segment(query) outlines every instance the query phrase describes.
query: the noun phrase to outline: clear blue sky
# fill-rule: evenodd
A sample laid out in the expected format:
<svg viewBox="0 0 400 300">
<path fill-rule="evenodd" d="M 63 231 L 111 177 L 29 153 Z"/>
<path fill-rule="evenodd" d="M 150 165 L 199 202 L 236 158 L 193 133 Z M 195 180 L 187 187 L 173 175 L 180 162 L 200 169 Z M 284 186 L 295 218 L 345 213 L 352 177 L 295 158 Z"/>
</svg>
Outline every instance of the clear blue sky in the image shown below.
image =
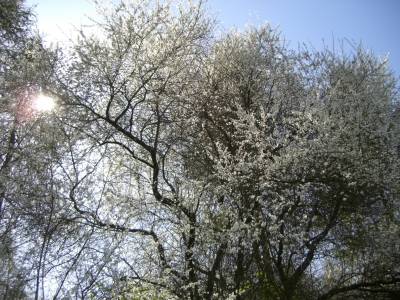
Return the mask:
<svg viewBox="0 0 400 300">
<path fill-rule="evenodd" d="M 251 0 L 209 0 L 208 5 L 222 23 L 225 28 L 235 27 L 242 28 L 251 16 L 253 23 L 268 20 L 273 28 L 280 24 L 280 29 L 284 37 L 291 42 L 292 48 L 297 48 L 298 43 L 311 43 L 316 49 L 321 49 L 323 38 L 326 45 L 331 45 L 333 40 L 337 41 L 345 38 L 358 42 L 362 40 L 363 44 L 368 46 L 375 54 L 384 54 L 389 53 L 390 63 L 398 79 L 400 75 L 400 0 Z M 62 38 L 63 35 L 56 25 L 62 27 L 65 34 L 69 35 L 71 30 L 67 28 L 69 22 L 78 25 L 85 20 L 84 13 L 88 14 L 92 11 L 91 6 L 86 0 L 27 0 L 28 5 L 37 4 L 36 11 L 38 17 L 39 29 L 49 33 L 49 38 Z"/>
</svg>

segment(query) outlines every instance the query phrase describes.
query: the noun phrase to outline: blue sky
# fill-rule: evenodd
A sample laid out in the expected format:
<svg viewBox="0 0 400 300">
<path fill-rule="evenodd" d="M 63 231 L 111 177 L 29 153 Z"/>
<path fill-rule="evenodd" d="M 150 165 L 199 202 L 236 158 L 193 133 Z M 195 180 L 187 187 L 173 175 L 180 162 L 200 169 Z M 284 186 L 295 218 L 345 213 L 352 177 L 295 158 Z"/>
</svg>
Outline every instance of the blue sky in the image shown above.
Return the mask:
<svg viewBox="0 0 400 300">
<path fill-rule="evenodd" d="M 389 53 L 390 64 L 395 72 L 398 79 L 400 75 L 400 0 L 250 0 L 209 0 L 207 5 L 211 7 L 212 11 L 222 23 L 225 28 L 236 27 L 241 29 L 250 18 L 255 23 L 268 20 L 273 28 L 280 24 L 280 30 L 285 38 L 291 42 L 291 47 L 296 48 L 298 43 L 312 44 L 316 49 L 322 49 L 324 40 L 326 45 L 332 45 L 333 39 L 336 44 L 338 40 L 346 38 L 357 42 L 361 42 L 376 54 L 384 54 Z M 58 38 L 63 39 L 63 34 L 57 26 L 61 27 L 68 37 L 71 33 L 69 23 L 78 25 L 86 20 L 83 14 L 90 14 L 92 10 L 90 4 L 85 0 L 27 0 L 28 5 L 37 4 L 36 11 L 38 17 L 39 29 L 48 33 L 48 39 Z"/>
</svg>

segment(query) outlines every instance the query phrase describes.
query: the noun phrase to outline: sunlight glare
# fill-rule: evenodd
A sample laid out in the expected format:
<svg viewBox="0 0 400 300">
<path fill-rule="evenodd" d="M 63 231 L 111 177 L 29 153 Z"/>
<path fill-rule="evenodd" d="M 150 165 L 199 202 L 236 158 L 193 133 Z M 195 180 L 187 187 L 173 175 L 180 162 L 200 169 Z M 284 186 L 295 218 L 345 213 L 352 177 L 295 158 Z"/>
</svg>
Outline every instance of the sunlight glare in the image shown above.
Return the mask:
<svg viewBox="0 0 400 300">
<path fill-rule="evenodd" d="M 47 96 L 41 95 L 39 95 L 36 101 L 36 107 L 38 111 L 48 111 L 54 108 L 55 104 L 53 99 Z"/>
</svg>

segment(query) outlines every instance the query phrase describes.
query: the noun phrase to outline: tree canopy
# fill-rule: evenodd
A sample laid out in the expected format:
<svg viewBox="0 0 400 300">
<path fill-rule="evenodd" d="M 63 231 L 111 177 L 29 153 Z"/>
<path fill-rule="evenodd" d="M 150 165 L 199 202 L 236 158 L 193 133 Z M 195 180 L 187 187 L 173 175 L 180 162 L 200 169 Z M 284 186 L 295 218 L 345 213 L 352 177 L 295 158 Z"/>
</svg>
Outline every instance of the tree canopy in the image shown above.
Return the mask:
<svg viewBox="0 0 400 300">
<path fill-rule="evenodd" d="M 388 57 L 378 57 L 362 46 L 351 42 L 352 52 L 343 51 L 343 44 L 319 51 L 302 46 L 296 51 L 290 49 L 278 30 L 265 23 L 222 31 L 205 2 L 131 1 L 105 7 L 95 1 L 99 14 L 90 27 L 82 27 L 78 38 L 62 48 L 45 48 L 37 35 L 16 56 L 7 58 L 12 68 L 2 69 L 0 125 L 7 136 L 1 140 L 1 257 L 6 271 L 0 272 L 0 292 L 7 299 L 192 299 L 396 299 L 400 296 L 399 107 L 398 83 L 387 65 Z M 36 112 L 32 105 L 39 92 L 54 97 L 57 106 L 50 112 Z"/>
</svg>

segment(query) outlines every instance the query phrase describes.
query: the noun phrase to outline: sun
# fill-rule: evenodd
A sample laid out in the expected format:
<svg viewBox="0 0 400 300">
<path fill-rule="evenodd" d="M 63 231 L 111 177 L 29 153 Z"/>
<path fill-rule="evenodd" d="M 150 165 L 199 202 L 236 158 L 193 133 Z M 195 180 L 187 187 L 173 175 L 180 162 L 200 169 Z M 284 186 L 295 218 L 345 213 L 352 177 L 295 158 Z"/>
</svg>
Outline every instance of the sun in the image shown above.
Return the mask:
<svg viewBox="0 0 400 300">
<path fill-rule="evenodd" d="M 36 109 L 39 111 L 48 111 L 54 108 L 55 104 L 54 100 L 51 98 L 47 96 L 41 95 L 40 94 L 36 100 Z"/>
</svg>

